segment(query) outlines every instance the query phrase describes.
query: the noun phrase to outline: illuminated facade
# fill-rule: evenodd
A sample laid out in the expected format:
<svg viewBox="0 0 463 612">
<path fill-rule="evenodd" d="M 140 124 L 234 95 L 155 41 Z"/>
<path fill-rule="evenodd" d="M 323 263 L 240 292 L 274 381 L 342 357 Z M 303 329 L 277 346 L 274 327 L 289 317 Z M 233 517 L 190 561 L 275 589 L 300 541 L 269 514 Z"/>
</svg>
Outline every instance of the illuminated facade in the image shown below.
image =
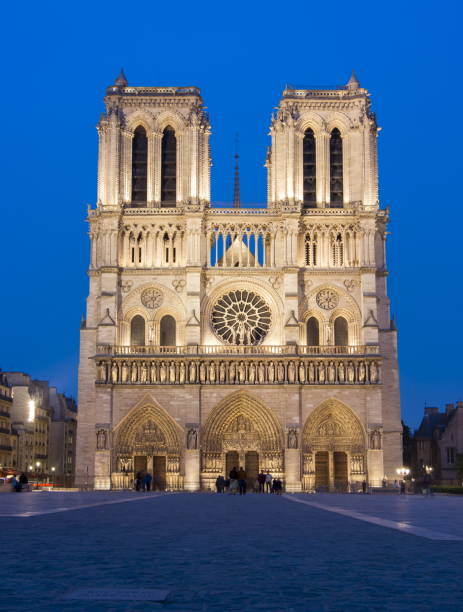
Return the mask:
<svg viewBox="0 0 463 612">
<path fill-rule="evenodd" d="M 271 146 L 267 155 L 268 197 L 267 208 L 241 208 L 235 198 L 234 208 L 215 208 L 210 200 L 209 122 L 197 87 L 130 87 L 122 73 L 105 96 L 106 109 L 99 122 L 98 199 L 96 208 L 88 211 L 91 244 L 90 283 L 86 320 L 82 323 L 77 454 L 77 483 L 103 488 L 129 487 L 137 470 L 153 471 L 161 487 L 192 490 L 212 487 L 217 476 L 242 465 L 251 483 L 260 469 L 282 477 L 288 490 L 344 489 L 353 482 L 379 483 L 385 475 L 392 479 L 401 463 L 401 432 L 395 328 L 390 320 L 385 255 L 387 212 L 378 208 L 376 142 L 378 130 L 367 93 L 353 75 L 345 87 L 331 90 L 285 90 L 271 125 Z"/>
</svg>

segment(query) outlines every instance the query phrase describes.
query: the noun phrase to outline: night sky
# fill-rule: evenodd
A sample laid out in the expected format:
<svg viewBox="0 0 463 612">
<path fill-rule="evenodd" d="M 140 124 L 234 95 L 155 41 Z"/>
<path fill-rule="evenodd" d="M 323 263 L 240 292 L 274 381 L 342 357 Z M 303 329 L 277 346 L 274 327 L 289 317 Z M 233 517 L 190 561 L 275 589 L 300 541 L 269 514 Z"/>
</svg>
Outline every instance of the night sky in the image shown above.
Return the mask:
<svg viewBox="0 0 463 612">
<path fill-rule="evenodd" d="M 271 114 L 286 83 L 299 87 L 332 87 L 346 83 L 354 67 L 362 86 L 370 91 L 379 123 L 380 205 L 392 208 L 388 245 L 389 293 L 399 332 L 399 352 L 403 416 L 412 427 L 418 425 L 424 405 L 441 405 L 463 398 L 461 356 L 463 295 L 461 265 L 463 206 L 460 186 L 463 167 L 459 116 L 462 101 L 460 9 L 456 2 L 338 2 L 322 3 L 300 2 L 168 3 L 115 1 L 110 3 L 10 3 L 2 8 L 1 28 L 2 134 L 1 158 L 2 256 L 0 366 L 5 370 L 20 370 L 49 381 L 68 394 L 76 396 L 80 317 L 85 310 L 89 245 L 85 220 L 87 203 L 96 204 L 97 124 L 104 92 L 123 66 L 131 86 L 199 86 L 212 123 L 212 200 L 231 201 L 233 194 L 234 135 L 239 131 L 242 202 L 261 203 L 266 201 L 265 157 Z"/>
</svg>

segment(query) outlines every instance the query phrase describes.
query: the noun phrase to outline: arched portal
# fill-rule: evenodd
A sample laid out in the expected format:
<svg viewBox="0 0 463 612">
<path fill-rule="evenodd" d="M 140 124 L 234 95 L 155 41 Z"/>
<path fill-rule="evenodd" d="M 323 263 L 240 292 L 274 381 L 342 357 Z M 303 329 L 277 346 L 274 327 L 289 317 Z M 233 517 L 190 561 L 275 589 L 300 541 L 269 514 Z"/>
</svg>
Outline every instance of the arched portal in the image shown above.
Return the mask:
<svg viewBox="0 0 463 612">
<path fill-rule="evenodd" d="M 125 488 L 130 487 L 137 472 L 144 471 L 150 472 L 153 476 L 153 484 L 162 489 L 177 490 L 182 488 L 180 439 L 181 433 L 178 426 L 165 410 L 156 405 L 151 401 L 146 401 L 136 407 L 118 424 L 113 433 L 112 472 L 112 488 Z"/>
<path fill-rule="evenodd" d="M 248 482 L 253 483 L 259 471 L 269 471 L 275 477 L 284 478 L 284 468 L 283 433 L 279 423 L 271 411 L 263 404 L 246 392 L 238 391 L 225 399 L 213 410 L 204 427 L 201 446 L 202 454 L 201 476 L 203 488 L 213 487 L 215 480 L 220 474 L 228 477 L 228 472 L 232 467 L 245 468 Z"/>
<path fill-rule="evenodd" d="M 304 427 L 302 439 L 303 461 L 303 490 L 310 490 L 317 489 L 322 490 L 346 490 L 349 482 L 361 482 L 366 476 L 366 445 L 365 431 L 359 419 L 351 409 L 340 401 L 332 399 L 324 402 L 309 416 Z"/>
</svg>

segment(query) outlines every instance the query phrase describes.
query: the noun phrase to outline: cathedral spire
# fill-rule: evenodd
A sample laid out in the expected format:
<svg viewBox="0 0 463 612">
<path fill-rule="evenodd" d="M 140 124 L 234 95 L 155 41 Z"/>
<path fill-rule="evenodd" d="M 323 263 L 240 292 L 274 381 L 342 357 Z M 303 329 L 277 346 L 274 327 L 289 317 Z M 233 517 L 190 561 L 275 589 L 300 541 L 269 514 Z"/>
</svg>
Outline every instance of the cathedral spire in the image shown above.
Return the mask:
<svg viewBox="0 0 463 612">
<path fill-rule="evenodd" d="M 238 161 L 239 157 L 238 152 L 238 134 L 237 132 L 235 142 L 235 164 L 234 185 L 233 208 L 241 208 L 240 197 L 240 190 L 239 169 L 239 165 Z"/>
<path fill-rule="evenodd" d="M 115 85 L 119 87 L 127 87 L 128 83 L 126 76 L 125 76 L 123 68 L 122 67 L 118 76 L 115 81 Z"/>
<path fill-rule="evenodd" d="M 355 71 L 356 70 L 352 70 L 352 73 L 347 83 L 347 89 L 352 90 L 356 90 L 360 88 L 360 84 L 356 76 Z"/>
</svg>

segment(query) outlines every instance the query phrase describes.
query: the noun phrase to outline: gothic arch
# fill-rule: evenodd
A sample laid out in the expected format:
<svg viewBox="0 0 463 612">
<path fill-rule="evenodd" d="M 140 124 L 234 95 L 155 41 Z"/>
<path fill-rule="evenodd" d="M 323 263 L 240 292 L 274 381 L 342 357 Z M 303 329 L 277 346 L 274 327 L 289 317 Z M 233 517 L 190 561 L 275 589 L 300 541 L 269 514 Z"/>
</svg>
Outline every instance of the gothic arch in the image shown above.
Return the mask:
<svg viewBox="0 0 463 612">
<path fill-rule="evenodd" d="M 171 126 L 174 130 L 177 135 L 181 134 L 182 130 L 185 130 L 186 124 L 184 117 L 179 113 L 168 110 L 159 112 L 155 119 L 155 129 L 161 134 L 166 127 Z"/>
<path fill-rule="evenodd" d="M 212 452 L 219 453 L 224 452 L 224 435 L 229 432 L 237 418 L 242 417 L 246 423 L 250 425 L 255 436 L 260 451 L 270 453 L 281 453 L 283 449 L 283 432 L 280 424 L 274 415 L 264 404 L 248 393 L 240 390 L 226 397 L 210 414 L 204 426 L 201 438 L 201 448 L 204 453 Z"/>
<path fill-rule="evenodd" d="M 146 131 L 147 136 L 149 139 L 154 128 L 154 119 L 152 114 L 148 112 L 136 111 L 127 117 L 126 121 L 127 129 L 133 134 L 138 126 L 144 127 Z"/>
<path fill-rule="evenodd" d="M 316 139 L 324 131 L 326 124 L 323 118 L 319 114 L 312 112 L 308 113 L 303 113 L 299 119 L 296 125 L 296 132 L 300 138 L 304 138 L 304 134 L 307 129 L 312 129 Z"/>
<path fill-rule="evenodd" d="M 321 403 L 308 417 L 304 426 L 302 437 L 303 449 L 305 453 L 319 450 L 346 451 L 353 453 L 364 453 L 366 449 L 366 436 L 364 427 L 354 411 L 345 404 L 336 399 L 329 399 Z"/>
</svg>

